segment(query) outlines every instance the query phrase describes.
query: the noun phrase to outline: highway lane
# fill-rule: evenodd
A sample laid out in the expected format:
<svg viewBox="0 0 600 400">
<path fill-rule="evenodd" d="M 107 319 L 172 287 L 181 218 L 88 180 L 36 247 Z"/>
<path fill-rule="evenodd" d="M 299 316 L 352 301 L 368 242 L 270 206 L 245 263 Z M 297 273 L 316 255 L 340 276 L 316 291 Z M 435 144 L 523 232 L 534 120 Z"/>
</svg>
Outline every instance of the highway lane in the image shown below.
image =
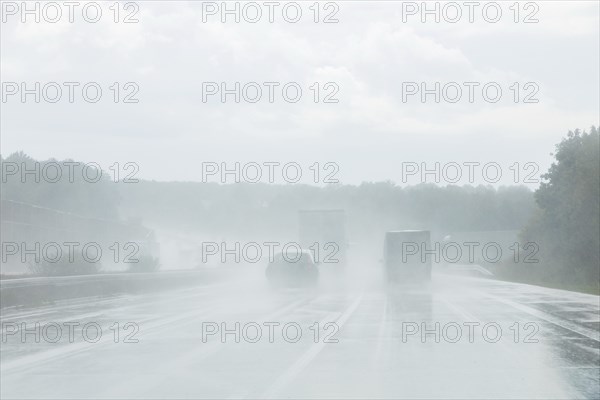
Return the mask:
<svg viewBox="0 0 600 400">
<path fill-rule="evenodd" d="M 3 334 L 0 387 L 2 398 L 463 398 L 516 398 L 563 399 L 600 397 L 600 304 L 597 296 L 483 279 L 436 275 L 428 287 L 381 285 L 379 277 L 353 276 L 346 281 L 324 274 L 318 287 L 310 290 L 268 288 L 261 273 L 247 271 L 229 282 L 151 295 L 123 296 L 97 301 L 64 303 L 42 309 L 8 310 L 2 312 Z M 75 321 L 72 344 L 63 324 Z M 14 329 L 24 322 L 31 332 L 24 337 Z M 55 344 L 55 324 L 62 326 L 62 337 Z M 39 322 L 40 341 L 36 342 L 34 323 Z M 88 323 L 88 336 L 84 338 L 80 327 Z M 96 326 L 101 328 L 102 336 L 96 339 Z"/>
</svg>

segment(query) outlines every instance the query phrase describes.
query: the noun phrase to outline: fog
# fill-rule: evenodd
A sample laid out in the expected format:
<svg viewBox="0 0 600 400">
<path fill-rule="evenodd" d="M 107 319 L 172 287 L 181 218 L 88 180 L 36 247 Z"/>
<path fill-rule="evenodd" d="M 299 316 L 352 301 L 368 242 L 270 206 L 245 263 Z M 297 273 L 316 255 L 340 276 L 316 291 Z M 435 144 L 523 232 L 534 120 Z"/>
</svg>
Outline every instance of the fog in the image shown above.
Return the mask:
<svg viewBox="0 0 600 400">
<path fill-rule="evenodd" d="M 1 1 L 0 201 L 1 243 L 0 284 L 0 398 L 5 399 L 283 399 L 600 399 L 600 79 L 600 5 L 586 1 L 446 2 L 385 1 L 253 2 L 158 1 L 98 2 Z"/>
</svg>

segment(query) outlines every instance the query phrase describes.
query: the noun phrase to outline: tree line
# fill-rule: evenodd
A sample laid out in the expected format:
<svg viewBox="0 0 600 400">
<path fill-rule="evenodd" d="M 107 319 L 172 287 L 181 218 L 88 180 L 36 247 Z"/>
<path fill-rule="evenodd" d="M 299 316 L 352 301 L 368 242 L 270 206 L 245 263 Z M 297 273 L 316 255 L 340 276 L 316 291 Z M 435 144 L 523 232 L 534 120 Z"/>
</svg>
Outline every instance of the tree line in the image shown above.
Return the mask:
<svg viewBox="0 0 600 400">
<path fill-rule="evenodd" d="M 3 165 L 2 199 L 9 199 L 92 217 L 141 221 L 152 227 L 194 234 L 207 234 L 215 237 L 250 236 L 258 232 L 276 235 L 289 235 L 296 230 L 297 211 L 301 209 L 344 209 L 347 213 L 350 238 L 370 237 L 376 232 L 397 229 L 428 229 L 434 232 L 494 231 L 519 230 L 523 242 L 538 243 L 540 263 L 533 265 L 508 265 L 499 275 L 512 279 L 559 285 L 565 282 L 598 286 L 599 278 L 600 225 L 599 218 L 600 165 L 598 128 L 592 127 L 588 132 L 577 130 L 570 132 L 556 147 L 553 163 L 535 192 L 524 186 L 440 186 L 425 184 L 403 187 L 391 182 L 365 182 L 359 185 L 334 184 L 323 187 L 300 184 L 283 185 L 259 183 L 220 184 L 214 183 L 141 181 L 125 185 L 112 182 L 107 173 L 94 183 L 75 172 L 73 182 L 63 180 L 57 183 L 21 179 L 17 174 L 7 175 L 4 164 L 24 163 L 31 169 L 36 162 L 42 166 L 57 160 L 36 161 L 21 151 L 0 160 Z"/>
</svg>

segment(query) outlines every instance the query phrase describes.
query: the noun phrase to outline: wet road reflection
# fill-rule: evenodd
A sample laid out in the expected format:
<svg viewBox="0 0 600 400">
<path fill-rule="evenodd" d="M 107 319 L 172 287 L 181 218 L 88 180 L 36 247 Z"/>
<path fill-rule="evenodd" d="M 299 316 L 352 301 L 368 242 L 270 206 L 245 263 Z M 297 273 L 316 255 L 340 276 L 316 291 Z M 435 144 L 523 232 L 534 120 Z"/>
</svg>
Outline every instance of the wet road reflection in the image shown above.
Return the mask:
<svg viewBox="0 0 600 400">
<path fill-rule="evenodd" d="M 599 298 L 595 296 L 496 281 L 437 275 L 429 286 L 383 285 L 363 279 L 360 284 L 337 284 L 326 277 L 316 289 L 269 289 L 259 273 L 232 281 L 152 295 L 121 296 L 93 301 L 71 301 L 41 308 L 2 310 L 1 394 L 3 398 L 255 398 L 260 397 L 283 398 L 600 398 Z M 57 325 L 63 332 L 57 340 Z"/>
</svg>

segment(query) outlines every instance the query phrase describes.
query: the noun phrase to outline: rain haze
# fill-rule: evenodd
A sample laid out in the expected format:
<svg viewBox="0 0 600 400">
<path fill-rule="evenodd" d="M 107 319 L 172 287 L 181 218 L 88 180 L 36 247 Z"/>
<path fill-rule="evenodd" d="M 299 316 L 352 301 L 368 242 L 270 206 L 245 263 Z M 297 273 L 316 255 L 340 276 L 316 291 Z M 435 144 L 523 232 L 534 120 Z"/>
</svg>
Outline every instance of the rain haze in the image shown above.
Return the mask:
<svg viewBox="0 0 600 400">
<path fill-rule="evenodd" d="M 600 397 L 600 4 L 596 1 L 293 1 L 1 1 L 0 23 L 1 303 L 0 396 L 7 399 L 239 398 L 480 399 L 595 399 Z"/>
</svg>

